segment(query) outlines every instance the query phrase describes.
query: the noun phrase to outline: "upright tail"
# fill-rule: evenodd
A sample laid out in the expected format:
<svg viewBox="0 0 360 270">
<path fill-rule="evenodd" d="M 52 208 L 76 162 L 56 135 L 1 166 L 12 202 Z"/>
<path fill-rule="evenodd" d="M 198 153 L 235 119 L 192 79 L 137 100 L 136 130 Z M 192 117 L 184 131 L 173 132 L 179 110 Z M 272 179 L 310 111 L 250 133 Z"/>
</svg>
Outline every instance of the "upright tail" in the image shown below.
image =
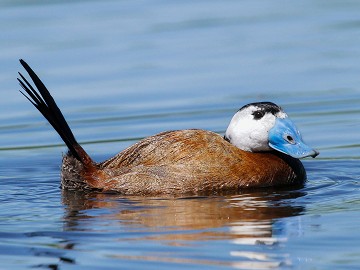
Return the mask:
<svg viewBox="0 0 360 270">
<path fill-rule="evenodd" d="M 91 159 L 88 155 L 78 143 L 75 138 L 71 130 L 64 117 L 53 98 L 50 94 L 46 87 L 36 74 L 24 60 L 20 59 L 20 63 L 25 69 L 28 73 L 36 87 L 37 91 L 31 85 L 19 71 L 20 78 L 18 80 L 21 86 L 27 95 L 20 91 L 39 111 L 48 121 L 58 133 L 67 146 L 71 154 L 77 159 L 84 164 L 92 163 Z"/>
</svg>

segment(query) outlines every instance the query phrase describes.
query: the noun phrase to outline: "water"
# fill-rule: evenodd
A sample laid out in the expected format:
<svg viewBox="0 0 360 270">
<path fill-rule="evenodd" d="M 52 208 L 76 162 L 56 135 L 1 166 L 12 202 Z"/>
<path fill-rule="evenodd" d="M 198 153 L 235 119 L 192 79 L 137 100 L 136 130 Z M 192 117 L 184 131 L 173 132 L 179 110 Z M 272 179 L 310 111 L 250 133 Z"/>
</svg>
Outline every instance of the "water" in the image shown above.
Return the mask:
<svg viewBox="0 0 360 270">
<path fill-rule="evenodd" d="M 360 192 L 359 188 L 360 78 L 359 54 L 360 30 L 358 15 L 360 3 L 356 1 L 202 1 L 18 1 L 0 2 L 0 81 L 1 85 L 0 114 L 0 269 L 225 269 L 356 269 L 360 267 Z M 224 196 L 161 198 L 128 197 L 112 194 L 62 192 L 59 188 L 59 168 L 62 154 L 66 149 L 59 138 L 32 107 L 18 92 L 19 87 L 15 80 L 18 71 L 22 71 L 18 62 L 23 57 L 40 75 L 53 93 L 81 144 L 98 161 L 108 158 L 140 138 L 166 130 L 188 128 L 202 128 L 223 133 L 235 110 L 246 103 L 259 100 L 270 100 L 282 105 L 299 127 L 307 143 L 318 148 L 322 154 L 317 158 L 304 160 L 309 180 L 302 189 L 263 189 Z"/>
</svg>

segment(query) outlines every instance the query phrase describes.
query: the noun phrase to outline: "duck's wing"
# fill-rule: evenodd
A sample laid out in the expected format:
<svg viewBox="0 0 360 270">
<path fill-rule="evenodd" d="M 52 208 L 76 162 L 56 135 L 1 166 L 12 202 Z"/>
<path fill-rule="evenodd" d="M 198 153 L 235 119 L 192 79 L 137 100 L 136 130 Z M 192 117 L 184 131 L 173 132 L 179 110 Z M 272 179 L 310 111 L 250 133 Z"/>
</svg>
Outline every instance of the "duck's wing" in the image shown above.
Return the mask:
<svg viewBox="0 0 360 270">
<path fill-rule="evenodd" d="M 164 132 L 144 139 L 126 149 L 114 157 L 100 164 L 100 168 L 105 168 L 112 169 L 124 167 L 147 166 L 162 166 L 180 164 L 184 165 L 189 163 L 189 166 L 196 167 L 197 163 L 202 164 L 212 163 L 215 167 L 216 163 L 212 161 L 225 158 L 228 154 L 230 144 L 223 139 L 220 135 L 209 131 L 194 129 L 188 130 L 181 130 Z"/>
</svg>

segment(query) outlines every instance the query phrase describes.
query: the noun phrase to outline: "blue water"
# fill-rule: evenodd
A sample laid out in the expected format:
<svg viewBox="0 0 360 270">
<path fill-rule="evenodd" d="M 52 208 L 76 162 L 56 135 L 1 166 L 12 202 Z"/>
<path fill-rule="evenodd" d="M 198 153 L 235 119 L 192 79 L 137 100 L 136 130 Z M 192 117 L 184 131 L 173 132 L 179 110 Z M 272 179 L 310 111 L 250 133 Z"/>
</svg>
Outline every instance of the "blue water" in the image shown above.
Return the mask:
<svg viewBox="0 0 360 270">
<path fill-rule="evenodd" d="M 358 14 L 360 2 L 356 1 L 135 1 L 12 1 L 0 3 L 0 224 L 0 269 L 310 269 L 360 269 L 360 186 L 359 182 L 360 86 L 360 23 Z M 68 192 L 59 190 L 61 156 L 66 150 L 59 137 L 33 107 L 18 93 L 17 72 L 21 70 L 18 58 L 24 58 L 39 74 L 53 94 L 79 141 L 95 160 L 102 161 L 142 138 L 165 130 L 189 128 L 201 128 L 223 133 L 235 111 L 248 102 L 270 100 L 282 106 L 301 130 L 306 142 L 321 151 L 319 158 L 303 160 L 308 176 L 308 183 L 301 189 L 266 189 L 223 196 L 163 198 L 129 197 L 111 194 Z"/>
</svg>

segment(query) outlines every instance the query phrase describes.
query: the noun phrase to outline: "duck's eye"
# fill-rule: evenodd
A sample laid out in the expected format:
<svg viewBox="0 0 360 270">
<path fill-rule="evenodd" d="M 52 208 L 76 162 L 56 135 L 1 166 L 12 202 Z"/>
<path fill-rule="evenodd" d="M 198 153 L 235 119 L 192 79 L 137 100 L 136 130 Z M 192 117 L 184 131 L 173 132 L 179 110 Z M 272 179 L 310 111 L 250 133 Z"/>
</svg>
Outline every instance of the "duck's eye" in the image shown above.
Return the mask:
<svg viewBox="0 0 360 270">
<path fill-rule="evenodd" d="M 286 141 L 287 141 L 291 144 L 295 144 L 295 141 L 293 137 L 289 135 L 286 135 L 285 137 Z"/>
<path fill-rule="evenodd" d="M 257 120 L 261 119 L 264 115 L 265 113 L 262 111 L 257 111 L 253 112 L 254 119 Z"/>
</svg>

